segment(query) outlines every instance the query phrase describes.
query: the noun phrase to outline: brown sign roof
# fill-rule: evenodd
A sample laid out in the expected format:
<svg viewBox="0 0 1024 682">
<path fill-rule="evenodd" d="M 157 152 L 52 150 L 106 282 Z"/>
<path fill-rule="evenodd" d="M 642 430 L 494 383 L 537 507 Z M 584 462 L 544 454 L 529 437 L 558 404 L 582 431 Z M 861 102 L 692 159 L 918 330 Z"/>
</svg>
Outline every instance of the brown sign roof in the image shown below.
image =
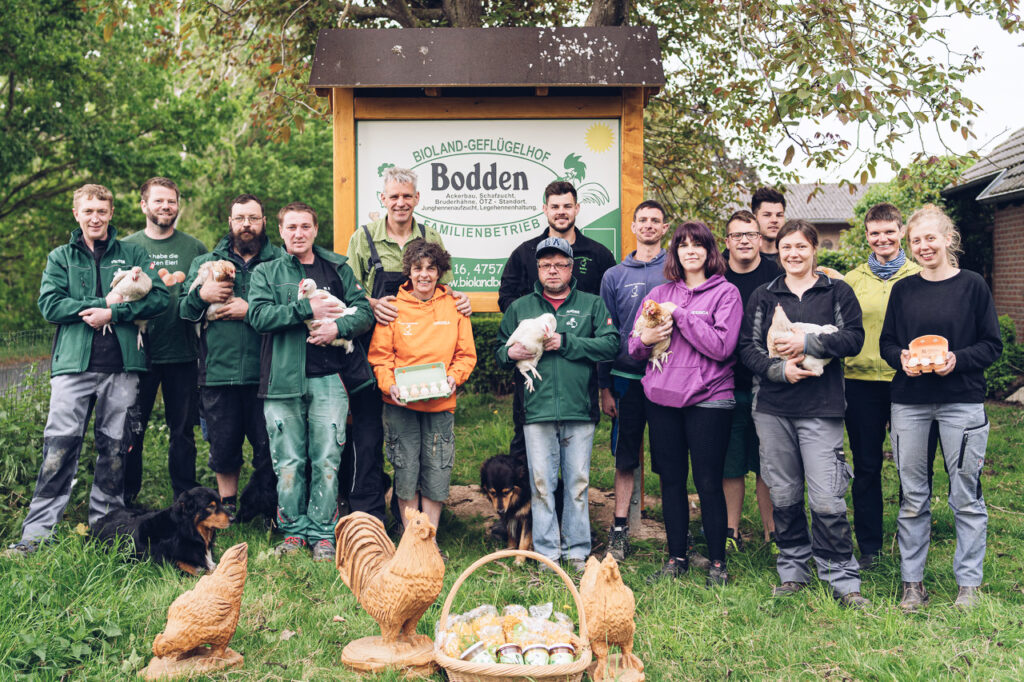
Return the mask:
<svg viewBox="0 0 1024 682">
<path fill-rule="evenodd" d="M 656 31 L 653 27 L 518 27 L 511 28 L 337 29 L 321 29 L 315 50 L 309 85 L 316 88 L 337 87 L 361 88 L 558 86 L 567 87 L 648 87 L 657 90 L 666 83 Z"/>
</svg>

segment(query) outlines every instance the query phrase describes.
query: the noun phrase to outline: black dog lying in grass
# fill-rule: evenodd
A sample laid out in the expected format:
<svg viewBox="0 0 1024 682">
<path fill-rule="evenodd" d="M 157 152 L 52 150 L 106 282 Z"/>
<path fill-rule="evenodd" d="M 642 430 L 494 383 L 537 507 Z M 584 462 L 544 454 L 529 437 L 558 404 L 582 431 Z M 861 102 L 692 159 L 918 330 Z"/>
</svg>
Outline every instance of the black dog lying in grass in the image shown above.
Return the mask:
<svg viewBox="0 0 1024 682">
<path fill-rule="evenodd" d="M 209 488 L 197 487 L 181 494 L 167 510 L 151 511 L 120 509 L 103 516 L 91 530 L 92 535 L 112 545 L 120 536 L 132 539 L 134 557 L 138 560 L 149 558 L 156 562 L 167 562 L 192 575 L 199 575 L 216 567 L 212 555 L 216 530 L 227 528 L 230 522 L 219 495 Z"/>
<path fill-rule="evenodd" d="M 486 460 L 481 467 L 481 490 L 488 499 L 507 530 L 507 549 L 532 550 L 532 528 L 531 491 L 527 466 L 506 455 L 497 455 Z M 516 557 L 515 562 L 521 565 L 526 559 L 522 557 Z"/>
</svg>

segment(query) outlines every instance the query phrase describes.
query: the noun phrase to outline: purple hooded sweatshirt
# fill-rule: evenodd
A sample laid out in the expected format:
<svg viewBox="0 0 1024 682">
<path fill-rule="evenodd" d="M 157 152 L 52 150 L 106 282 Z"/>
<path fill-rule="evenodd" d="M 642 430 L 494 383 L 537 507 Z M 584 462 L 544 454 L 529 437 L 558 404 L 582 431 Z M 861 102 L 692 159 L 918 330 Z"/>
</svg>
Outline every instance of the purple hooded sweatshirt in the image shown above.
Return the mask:
<svg viewBox="0 0 1024 682">
<path fill-rule="evenodd" d="M 670 353 L 663 361 L 663 371 L 648 363 L 642 383 L 647 398 L 660 405 L 672 407 L 687 407 L 706 401 L 733 399 L 733 376 L 734 354 L 744 313 L 739 290 L 722 275 L 715 275 L 695 289 L 689 289 L 683 281 L 670 282 L 653 288 L 644 300 L 652 299 L 659 303 L 672 302 L 678 307 L 672 313 L 675 324 L 670 341 Z M 651 349 L 643 344 L 638 336 L 630 336 L 629 355 L 639 360 L 649 360 Z M 642 314 L 642 303 L 636 317 Z"/>
</svg>

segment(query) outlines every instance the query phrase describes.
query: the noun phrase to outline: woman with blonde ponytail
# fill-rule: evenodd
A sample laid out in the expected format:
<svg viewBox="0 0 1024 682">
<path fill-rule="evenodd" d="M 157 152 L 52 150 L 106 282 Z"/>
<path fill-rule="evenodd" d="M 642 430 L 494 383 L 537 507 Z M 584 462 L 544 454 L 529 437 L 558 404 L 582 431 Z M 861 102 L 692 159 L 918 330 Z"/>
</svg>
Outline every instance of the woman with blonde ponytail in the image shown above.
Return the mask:
<svg viewBox="0 0 1024 682">
<path fill-rule="evenodd" d="M 896 283 L 892 288 L 880 339 L 881 357 L 896 370 L 891 389 L 891 441 L 903 492 L 898 524 L 903 592 L 900 608 L 910 612 L 924 606 L 929 598 L 922 582 L 931 533 L 930 493 L 927 448 L 929 430 L 933 421 L 938 422 L 943 454 L 950 479 L 949 505 L 954 514 L 957 540 L 953 570 L 960 590 L 954 606 L 967 609 L 978 603 L 987 533 L 987 512 L 981 490 L 980 475 L 984 462 L 989 426 L 984 407 L 985 389 L 984 371 L 1003 352 L 992 294 L 980 274 L 957 268 L 960 238 L 951 220 L 939 207 L 929 204 L 916 211 L 907 223 L 907 240 L 912 254 L 923 270 Z M 922 335 L 941 335 L 950 342 L 944 364 L 927 373 L 910 364 L 909 343 Z"/>
</svg>

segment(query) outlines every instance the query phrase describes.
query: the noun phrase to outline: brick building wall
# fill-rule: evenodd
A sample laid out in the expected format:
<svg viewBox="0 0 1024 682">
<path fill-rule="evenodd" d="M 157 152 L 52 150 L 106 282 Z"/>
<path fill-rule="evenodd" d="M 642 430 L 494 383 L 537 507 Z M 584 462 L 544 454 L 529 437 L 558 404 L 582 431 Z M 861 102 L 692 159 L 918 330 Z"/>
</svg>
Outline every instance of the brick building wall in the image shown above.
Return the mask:
<svg viewBox="0 0 1024 682">
<path fill-rule="evenodd" d="M 1015 322 L 1018 342 L 1024 341 L 1024 204 L 1013 204 L 995 209 L 993 236 L 994 263 L 992 278 L 994 300 L 998 314 L 1009 314 Z"/>
</svg>

